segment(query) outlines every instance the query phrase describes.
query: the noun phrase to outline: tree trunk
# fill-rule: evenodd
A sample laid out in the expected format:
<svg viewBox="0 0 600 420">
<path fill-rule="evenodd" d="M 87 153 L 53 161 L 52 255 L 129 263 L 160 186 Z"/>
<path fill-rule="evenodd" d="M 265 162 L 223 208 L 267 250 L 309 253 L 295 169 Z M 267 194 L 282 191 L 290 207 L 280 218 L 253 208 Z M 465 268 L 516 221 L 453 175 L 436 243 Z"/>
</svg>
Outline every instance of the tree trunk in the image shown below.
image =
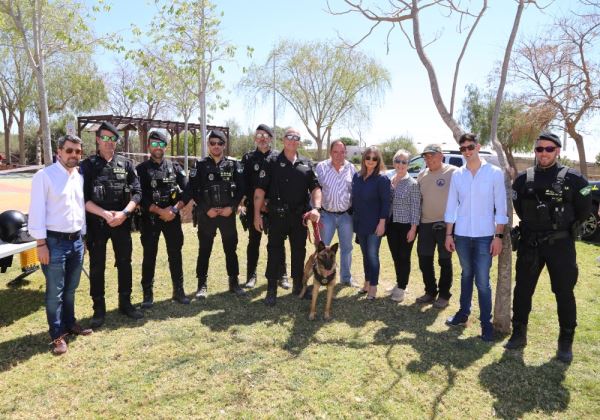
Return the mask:
<svg viewBox="0 0 600 420">
<path fill-rule="evenodd" d="M 4 131 L 5 153 L 6 157 L 6 162 L 9 166 L 12 162 L 10 144 L 11 129 L 13 122 L 13 116 L 12 111 L 8 109 L 2 108 L 3 121 Z"/>
<path fill-rule="evenodd" d="M 576 127 L 572 124 L 567 124 L 567 129 L 570 137 L 574 140 L 577 147 L 580 167 L 580 171 L 583 176 L 587 178 L 588 174 L 586 158 L 585 149 L 583 140 L 583 136 L 578 132 L 576 131 Z"/>
<path fill-rule="evenodd" d="M 493 322 L 494 328 L 501 333 L 509 333 L 511 329 L 512 285 L 512 247 L 510 237 L 510 232 L 513 221 L 512 191 L 511 178 L 505 170 L 505 182 L 507 205 L 507 210 L 509 221 L 504 230 L 504 237 L 502 243 L 502 251 L 498 257 L 497 275 L 496 294 L 494 307 Z"/>
<path fill-rule="evenodd" d="M 184 170 L 186 177 L 188 174 L 188 170 L 189 166 L 188 159 L 189 152 L 188 141 L 188 121 L 190 116 L 186 114 L 184 117 Z"/>
<path fill-rule="evenodd" d="M 517 168 L 515 159 L 511 149 L 504 144 L 502 144 L 503 151 L 505 152 L 507 163 L 507 169 L 509 169 L 511 181 L 515 179 L 518 173 L 518 169 Z"/>
<path fill-rule="evenodd" d="M 20 109 L 19 112 L 19 117 L 17 120 L 18 133 L 19 151 L 19 162 L 22 166 L 26 164 L 26 155 L 25 132 L 25 109 Z"/>
</svg>

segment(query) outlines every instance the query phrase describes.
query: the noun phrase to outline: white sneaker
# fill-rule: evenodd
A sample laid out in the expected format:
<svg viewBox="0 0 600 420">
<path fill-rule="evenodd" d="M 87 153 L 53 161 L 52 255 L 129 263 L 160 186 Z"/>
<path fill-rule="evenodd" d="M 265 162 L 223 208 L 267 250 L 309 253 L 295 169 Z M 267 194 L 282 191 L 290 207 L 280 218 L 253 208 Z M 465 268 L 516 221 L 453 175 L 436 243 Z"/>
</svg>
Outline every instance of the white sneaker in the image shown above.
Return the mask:
<svg viewBox="0 0 600 420">
<path fill-rule="evenodd" d="M 385 289 L 386 293 L 392 294 L 395 290 L 399 290 L 398 289 L 397 285 L 392 286 L 388 287 Z"/>
<path fill-rule="evenodd" d="M 391 299 L 394 301 L 398 302 L 402 302 L 404 299 L 405 294 L 405 290 L 396 287 L 393 291 L 391 295 Z"/>
</svg>

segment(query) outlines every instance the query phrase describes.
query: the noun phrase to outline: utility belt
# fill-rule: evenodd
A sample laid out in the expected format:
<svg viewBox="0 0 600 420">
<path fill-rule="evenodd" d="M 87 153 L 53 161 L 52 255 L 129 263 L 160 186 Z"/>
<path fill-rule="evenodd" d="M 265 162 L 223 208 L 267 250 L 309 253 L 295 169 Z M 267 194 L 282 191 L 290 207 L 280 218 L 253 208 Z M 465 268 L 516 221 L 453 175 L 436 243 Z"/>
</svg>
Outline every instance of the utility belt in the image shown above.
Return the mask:
<svg viewBox="0 0 600 420">
<path fill-rule="evenodd" d="M 276 199 L 275 202 L 270 202 L 268 206 L 269 214 L 273 219 L 283 219 L 289 216 L 300 216 L 304 214 L 304 210 L 306 206 L 303 204 L 291 204 L 279 202 L 278 203 Z"/>
<path fill-rule="evenodd" d="M 544 244 L 553 245 L 556 240 L 568 238 L 572 238 L 572 234 L 569 230 L 549 231 L 532 231 L 520 225 L 511 230 L 511 239 L 513 252 L 517 250 L 519 241 L 522 241 L 528 248 L 536 248 Z"/>
</svg>

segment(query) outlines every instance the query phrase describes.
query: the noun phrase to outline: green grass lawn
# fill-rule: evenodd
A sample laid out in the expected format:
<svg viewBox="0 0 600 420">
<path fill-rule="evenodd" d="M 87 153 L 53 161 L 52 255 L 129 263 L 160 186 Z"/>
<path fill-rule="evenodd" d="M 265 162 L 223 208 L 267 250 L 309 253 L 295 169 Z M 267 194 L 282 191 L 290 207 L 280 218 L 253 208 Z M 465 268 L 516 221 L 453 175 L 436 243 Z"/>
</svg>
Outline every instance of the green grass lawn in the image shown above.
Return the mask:
<svg viewBox="0 0 600 420">
<path fill-rule="evenodd" d="M 386 242 L 381 247 L 382 267 L 380 298 L 372 303 L 356 295 L 356 289 L 340 287 L 333 305 L 333 322 L 322 321 L 325 293 L 321 291 L 317 321 L 307 321 L 309 301 L 301 301 L 282 290 L 276 308 L 264 307 L 265 279 L 260 275 L 258 285 L 245 299 L 228 294 L 223 252 L 217 236 L 210 267 L 208 300 L 185 306 L 170 302 L 171 291 L 165 247 L 162 239 L 157 263 L 155 305 L 142 321 L 130 321 L 117 313 L 116 276 L 112 255 L 107 261 L 107 322 L 103 328 L 90 336 L 70 339 L 68 353 L 60 358 L 51 355 L 44 308 L 44 278 L 40 271 L 29 277 L 30 282 L 18 289 L 7 288 L 6 282 L 20 273 L 18 257 L 9 272 L 0 275 L 0 418 L 99 417 L 213 417 L 286 418 L 290 417 L 405 418 L 514 418 L 519 417 L 598 418 L 600 410 L 600 279 L 596 256 L 600 254 L 598 246 L 578 243 L 580 276 L 577 288 L 579 322 L 574 347 L 575 360 L 570 367 L 554 360 L 558 330 L 555 303 L 545 270 L 539 282 L 530 323 L 528 346 L 523 353 L 503 351 L 504 338 L 490 345 L 479 340 L 478 309 L 475 299 L 471 323 L 464 329 L 449 329 L 443 321 L 457 310 L 460 270 L 455 256 L 454 295 L 450 307 L 442 311 L 414 304 L 423 287 L 415 256 L 406 301 L 399 305 L 384 297 L 383 288 L 393 283 L 393 266 Z M 190 294 L 196 289 L 195 269 L 197 238 L 189 223 L 185 228 L 184 262 L 186 292 Z M 77 316 L 86 325 L 92 313 L 88 279 L 83 276 L 77 294 Z M 134 302 L 141 302 L 140 274 L 142 253 L 138 235 L 134 235 Z M 360 251 L 355 246 L 353 271 L 356 280 L 363 281 Z M 245 274 L 245 235 L 241 235 L 239 249 L 241 273 Z M 259 272 L 265 272 L 265 237 Z"/>
</svg>

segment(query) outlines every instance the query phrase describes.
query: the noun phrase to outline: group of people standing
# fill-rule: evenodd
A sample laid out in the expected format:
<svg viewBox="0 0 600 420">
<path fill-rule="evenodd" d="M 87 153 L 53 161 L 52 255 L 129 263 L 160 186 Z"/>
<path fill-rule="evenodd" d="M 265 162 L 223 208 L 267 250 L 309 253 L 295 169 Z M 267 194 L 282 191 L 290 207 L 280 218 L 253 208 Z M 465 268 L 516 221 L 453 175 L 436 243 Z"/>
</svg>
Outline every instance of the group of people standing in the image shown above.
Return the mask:
<svg viewBox="0 0 600 420">
<path fill-rule="evenodd" d="M 97 152 L 81 162 L 82 141 L 74 136 L 65 136 L 58 141 L 57 161 L 34 176 L 29 221 L 30 234 L 37 239 L 38 253 L 46 279 L 46 310 L 55 355 L 67 352 L 66 334 L 87 335 L 104 323 L 106 313 L 104 273 L 108 238 L 112 242 L 118 274 L 119 312 L 136 320 L 145 315 L 132 304 L 132 263 L 131 217 L 138 207 L 143 253 L 142 271 L 143 309 L 153 307 L 153 284 L 159 237 L 164 234 L 173 289 L 173 300 L 182 304 L 191 303 L 183 288 L 181 213 L 193 207 L 194 225 L 198 227 L 199 250 L 196 267 L 197 287 L 195 298 L 201 300 L 208 296 L 208 268 L 217 229 L 220 233 L 225 255 L 229 291 L 240 296 L 256 285 L 261 234 L 268 234 L 265 305 L 276 305 L 278 288 L 289 288 L 284 243 L 289 238 L 292 294 L 300 295 L 306 250 L 307 220 L 321 225 L 321 240 L 328 246 L 337 231 L 340 247 L 340 280 L 343 285 L 356 286 L 351 273 L 353 241 L 358 243 L 362 252 L 365 281 L 358 291 L 369 300 L 376 299 L 380 269 L 379 254 L 382 237 L 386 235 L 396 274 L 396 285 L 389 290 L 391 299 L 402 303 L 409 280 L 412 248 L 418 235 L 417 256 L 426 292 L 415 301 L 442 309 L 449 305 L 453 277 L 451 255 L 456 250 L 462 268 L 460 310 L 445 322 L 451 326 L 464 325 L 470 315 L 474 282 L 478 292 L 482 340 L 493 341 L 491 286 L 489 272 L 493 257 L 502 252 L 502 241 L 508 219 L 503 172 L 479 156 L 480 143 L 474 134 L 464 134 L 458 142 L 466 163 L 461 169 L 444 163 L 441 145 L 430 144 L 421 152 L 428 167 L 414 179 L 408 174 L 409 152 L 400 149 L 393 158 L 394 173 L 388 174 L 380 151 L 372 145 L 363 151 L 359 170 L 346 159 L 346 146 L 340 140 L 330 143 L 330 158 L 317 164 L 299 154 L 300 131 L 289 127 L 282 136 L 282 152 L 272 150 L 273 131 L 265 123 L 258 126 L 255 133 L 256 149 L 238 161 L 224 155 L 227 138 L 221 131 L 212 131 L 208 137 L 208 157 L 198 160 L 187 177 L 181 167 L 163 156 L 169 140 L 159 130 L 148 134 L 149 159 L 134 168 L 132 162 L 114 153 L 120 135 L 113 125 L 105 121 L 96 131 Z M 514 307 L 513 334 L 506 347 L 515 349 L 526 345 L 526 327 L 535 285 L 543 265 L 547 263 L 559 309 L 559 359 L 570 361 L 575 322 L 575 302 L 573 293 L 577 272 L 571 225 L 587 216 L 591 203 L 586 180 L 573 170 L 563 170 L 556 160 L 561 145 L 555 134 L 542 133 L 536 143 L 537 166 L 527 173 L 526 183 L 519 176 L 513 186 L 513 197 L 521 228 Z M 74 296 L 82 268 L 84 235 L 89 255 L 90 292 L 94 312 L 88 329 L 77 324 L 74 312 Z M 237 244 L 236 214 L 240 216 L 248 233 L 246 284 L 240 286 Z M 553 244 L 568 244 L 569 264 L 557 266 Z M 440 276 L 436 279 L 433 257 L 437 248 Z M 549 208 L 540 220 L 540 204 Z"/>
</svg>

